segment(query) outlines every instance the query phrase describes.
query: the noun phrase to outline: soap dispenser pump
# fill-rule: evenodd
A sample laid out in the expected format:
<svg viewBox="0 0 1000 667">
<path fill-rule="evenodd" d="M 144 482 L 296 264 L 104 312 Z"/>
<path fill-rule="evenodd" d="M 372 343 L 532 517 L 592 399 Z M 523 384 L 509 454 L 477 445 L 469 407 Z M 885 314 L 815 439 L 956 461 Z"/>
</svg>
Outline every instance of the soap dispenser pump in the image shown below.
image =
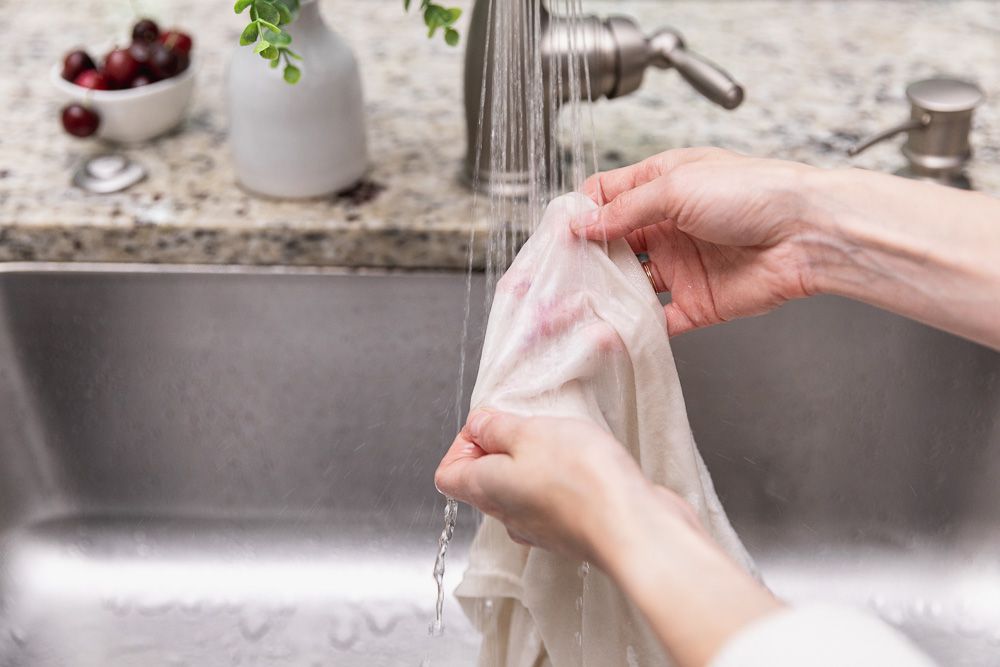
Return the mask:
<svg viewBox="0 0 1000 667">
<path fill-rule="evenodd" d="M 971 185 L 964 173 L 964 168 L 972 154 L 969 137 L 971 131 L 973 111 L 984 101 L 984 93 L 975 83 L 953 78 L 932 78 L 913 83 L 906 88 L 906 95 L 911 105 L 910 119 L 874 135 L 849 149 L 848 154 L 853 157 L 875 144 L 906 131 L 908 137 L 901 150 L 909 164 L 898 173 L 904 176 L 928 179 L 971 190 Z"/>
</svg>

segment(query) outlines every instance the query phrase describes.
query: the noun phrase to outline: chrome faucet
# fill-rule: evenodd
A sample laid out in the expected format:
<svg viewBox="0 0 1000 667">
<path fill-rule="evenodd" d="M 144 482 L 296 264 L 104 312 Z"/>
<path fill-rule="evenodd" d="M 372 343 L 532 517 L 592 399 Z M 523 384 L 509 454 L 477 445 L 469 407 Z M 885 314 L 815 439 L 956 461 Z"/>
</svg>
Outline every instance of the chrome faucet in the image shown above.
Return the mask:
<svg viewBox="0 0 1000 667">
<path fill-rule="evenodd" d="M 515 48 L 524 50 L 523 63 L 540 60 L 544 102 L 541 116 L 545 125 L 544 141 L 551 142 L 549 127 L 554 124 L 559 104 L 569 101 L 571 89 L 583 99 L 615 98 L 630 94 L 640 87 L 646 69 L 651 66 L 663 69 L 674 68 L 688 83 L 709 100 L 727 109 L 735 109 L 743 102 L 743 88 L 721 68 L 688 49 L 679 33 L 671 28 L 660 29 L 647 38 L 633 19 L 620 16 L 601 18 L 593 15 L 573 18 L 552 15 L 541 0 L 476 0 L 467 39 L 464 85 L 468 143 L 464 168 L 465 181 L 481 190 L 520 198 L 529 192 L 531 174 L 553 174 L 553 165 L 534 165 L 526 142 L 515 138 L 515 132 L 500 133 L 508 138 L 503 168 L 494 173 L 491 156 L 492 114 L 497 24 L 504 25 Z M 555 79 L 573 70 L 569 66 L 572 45 L 581 45 L 575 50 L 582 62 L 576 69 L 578 86 L 560 86 L 561 100 L 554 94 Z M 528 118 L 527 97 L 522 91 L 519 96 L 508 93 L 506 103 L 516 107 L 510 117 Z M 511 34 L 511 25 L 523 32 L 531 25 L 540 25 L 541 37 L 536 43 L 525 34 Z M 552 155 L 547 144 L 544 156 Z M 536 70 L 526 71 L 526 79 Z"/>
</svg>

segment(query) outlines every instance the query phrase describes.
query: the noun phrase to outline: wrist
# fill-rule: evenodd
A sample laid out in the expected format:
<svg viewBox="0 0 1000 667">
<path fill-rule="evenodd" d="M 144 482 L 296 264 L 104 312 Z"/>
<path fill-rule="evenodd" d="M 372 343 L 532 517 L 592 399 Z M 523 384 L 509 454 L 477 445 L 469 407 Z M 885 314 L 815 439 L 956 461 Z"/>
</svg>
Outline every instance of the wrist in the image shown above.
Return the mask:
<svg viewBox="0 0 1000 667">
<path fill-rule="evenodd" d="M 620 522 L 615 533 L 607 536 L 596 561 L 642 613 L 675 662 L 682 667 L 707 664 L 729 639 L 749 624 L 781 608 L 781 604 L 758 582 L 731 559 L 701 528 L 692 510 L 677 497 L 647 482 L 646 487 L 639 492 L 627 520 Z"/>
<path fill-rule="evenodd" d="M 854 245 L 847 228 L 847 217 L 855 215 L 845 204 L 848 198 L 844 193 L 850 193 L 855 186 L 855 169 L 839 169 L 831 170 L 809 167 L 803 172 L 800 184 L 802 194 L 799 224 L 793 239 L 802 258 L 802 282 L 807 285 L 809 294 L 836 293 L 841 282 L 840 276 L 852 262 Z"/>
</svg>

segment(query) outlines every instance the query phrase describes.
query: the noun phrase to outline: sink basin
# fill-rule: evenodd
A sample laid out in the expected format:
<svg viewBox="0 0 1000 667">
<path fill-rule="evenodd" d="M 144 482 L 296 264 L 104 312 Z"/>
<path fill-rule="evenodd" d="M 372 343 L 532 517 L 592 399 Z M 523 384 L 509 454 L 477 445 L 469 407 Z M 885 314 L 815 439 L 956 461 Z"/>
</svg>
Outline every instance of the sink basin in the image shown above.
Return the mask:
<svg viewBox="0 0 1000 667">
<path fill-rule="evenodd" d="M 427 636 L 435 597 L 431 572 L 443 505 L 432 484 L 433 470 L 456 427 L 456 404 L 466 279 L 464 274 L 12 264 L 0 266 L 0 666 L 56 666 L 393 665 L 473 665 L 479 639 L 449 598 L 443 639 Z M 774 591 L 794 601 L 829 600 L 864 606 L 901 628 L 944 665 L 995 665 L 1000 646 L 1000 354 L 836 297 L 791 304 L 774 314 L 678 338 L 674 346 L 693 426 L 723 501 Z M 463 509 L 446 580 L 455 585 L 476 523 L 472 512 Z M 471 389 L 483 314 L 474 307 L 465 388 Z"/>
</svg>

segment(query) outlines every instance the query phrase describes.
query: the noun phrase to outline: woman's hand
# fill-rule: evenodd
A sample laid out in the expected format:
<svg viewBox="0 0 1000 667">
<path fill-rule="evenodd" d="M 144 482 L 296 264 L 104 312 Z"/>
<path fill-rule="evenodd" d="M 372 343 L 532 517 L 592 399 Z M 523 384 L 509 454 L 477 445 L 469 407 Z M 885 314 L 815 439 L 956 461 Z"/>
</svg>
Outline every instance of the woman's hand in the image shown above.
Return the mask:
<svg viewBox="0 0 1000 667">
<path fill-rule="evenodd" d="M 511 538 L 520 543 L 537 546 L 571 557 L 602 562 L 601 548 L 614 538 L 617 528 L 638 510 L 657 504 L 659 510 L 674 514 L 679 523 L 697 526 L 692 510 L 675 495 L 651 484 L 617 441 L 594 424 L 582 420 L 538 417 L 530 418 L 486 410 L 475 411 L 441 462 L 434 480 L 440 492 L 470 504 L 505 523 Z"/>
<path fill-rule="evenodd" d="M 587 218 L 573 221 L 578 234 L 594 240 L 626 238 L 636 252 L 648 253 L 656 290 L 671 292 L 672 302 L 664 308 L 671 336 L 708 325 L 766 312 L 789 300 L 817 293 L 832 293 L 860 300 L 1000 349 L 1000 200 L 979 194 L 859 169 L 824 170 L 790 162 L 750 158 L 714 148 L 669 150 L 629 167 L 595 175 L 585 183 L 582 190 L 602 206 Z"/>
<path fill-rule="evenodd" d="M 670 291 L 673 300 L 665 308 L 670 335 L 742 317 L 764 313 L 791 299 L 807 296 L 814 291 L 806 249 L 797 240 L 803 231 L 804 175 L 811 168 L 796 163 L 748 158 L 715 148 L 671 150 L 625 168 L 594 175 L 584 184 L 583 191 L 603 206 L 585 219 L 573 222 L 579 233 L 593 240 L 626 238 L 635 252 L 648 254 L 656 291 Z"/>
<path fill-rule="evenodd" d="M 481 410 L 474 412 L 440 464 L 434 480 L 441 492 L 473 505 L 503 522 L 514 540 L 592 562 L 606 572 L 646 617 L 655 633 L 680 667 L 704 666 L 733 635 L 748 624 L 780 608 L 780 604 L 716 545 L 698 524 L 694 511 L 675 494 L 649 482 L 618 442 L 597 426 L 582 420 L 551 418 L 527 418 L 493 411 Z"/>
</svg>

